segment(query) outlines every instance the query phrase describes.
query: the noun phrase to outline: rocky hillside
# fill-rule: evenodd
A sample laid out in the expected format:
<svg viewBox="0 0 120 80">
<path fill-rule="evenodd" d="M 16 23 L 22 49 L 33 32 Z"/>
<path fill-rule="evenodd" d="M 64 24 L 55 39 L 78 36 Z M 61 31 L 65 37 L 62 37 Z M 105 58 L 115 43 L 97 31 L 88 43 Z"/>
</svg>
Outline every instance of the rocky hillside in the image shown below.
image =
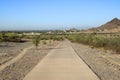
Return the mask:
<svg viewBox="0 0 120 80">
<path fill-rule="evenodd" d="M 100 26 L 100 27 L 90 29 L 87 31 L 94 32 L 92 31 L 97 32 L 109 32 L 107 33 L 111 32 L 115 33 L 116 32 L 120 32 L 120 19 L 116 18 L 113 19 L 105 24 Z"/>
<path fill-rule="evenodd" d="M 118 18 L 114 18 L 114 19 L 99 27 L 101 29 L 105 29 L 112 30 L 110 29 L 120 28 L 120 20 Z"/>
</svg>

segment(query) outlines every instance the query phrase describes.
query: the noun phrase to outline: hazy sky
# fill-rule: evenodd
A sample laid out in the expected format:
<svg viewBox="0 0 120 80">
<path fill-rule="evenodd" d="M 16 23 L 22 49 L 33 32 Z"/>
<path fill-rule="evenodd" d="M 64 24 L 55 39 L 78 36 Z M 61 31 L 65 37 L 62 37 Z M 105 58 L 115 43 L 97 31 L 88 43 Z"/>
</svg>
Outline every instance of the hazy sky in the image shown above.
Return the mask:
<svg viewBox="0 0 120 80">
<path fill-rule="evenodd" d="M 113 18 L 117 17 L 120 18 L 120 0 L 0 0 L 0 30 L 31 30 L 52 29 L 64 29 L 76 27 L 77 28 L 82 28 L 95 27 L 105 23 Z"/>
</svg>

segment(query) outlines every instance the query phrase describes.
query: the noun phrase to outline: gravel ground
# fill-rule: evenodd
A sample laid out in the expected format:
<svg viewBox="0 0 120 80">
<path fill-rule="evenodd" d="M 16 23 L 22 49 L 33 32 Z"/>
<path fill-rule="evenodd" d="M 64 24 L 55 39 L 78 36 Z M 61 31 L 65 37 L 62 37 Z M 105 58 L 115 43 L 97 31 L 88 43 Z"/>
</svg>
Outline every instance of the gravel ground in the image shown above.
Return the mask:
<svg viewBox="0 0 120 80">
<path fill-rule="evenodd" d="M 23 57 L 18 61 L 13 64 L 12 64 L 0 72 L 0 80 L 23 80 L 23 79 L 28 72 L 39 62 L 42 58 L 46 56 L 48 52 L 54 48 L 58 43 L 58 42 L 50 44 L 40 46 L 39 50 L 35 50 L 35 48 L 33 48 L 27 51 L 27 53 L 23 56 L 25 57 Z"/>
<path fill-rule="evenodd" d="M 102 49 L 95 49 L 97 48 L 91 49 L 89 46 L 75 43 L 72 43 L 72 45 L 74 49 L 78 55 L 79 56 L 83 59 L 90 68 L 96 73 L 101 80 L 120 80 L 120 55 L 118 54 L 114 54 L 114 52 L 110 51 L 106 51 Z"/>
<path fill-rule="evenodd" d="M 7 42 L 3 42 L 1 43 L 0 44 L 0 65 L 1 65 L 10 60 L 16 56 L 22 51 L 23 51 L 23 49 L 27 47 L 33 45 L 31 43 L 27 42 L 21 43 Z"/>
</svg>

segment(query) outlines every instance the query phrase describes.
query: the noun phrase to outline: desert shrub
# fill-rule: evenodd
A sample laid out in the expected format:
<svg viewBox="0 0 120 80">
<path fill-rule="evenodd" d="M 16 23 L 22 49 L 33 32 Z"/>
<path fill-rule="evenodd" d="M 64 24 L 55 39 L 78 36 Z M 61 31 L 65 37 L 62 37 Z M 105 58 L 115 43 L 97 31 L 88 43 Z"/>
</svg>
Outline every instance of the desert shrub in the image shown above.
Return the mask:
<svg viewBox="0 0 120 80">
<path fill-rule="evenodd" d="M 109 38 L 108 42 L 107 49 L 111 49 L 117 51 L 115 52 L 120 53 L 120 37 L 116 37 L 114 38 Z"/>
<path fill-rule="evenodd" d="M 0 42 L 2 42 L 3 38 L 2 33 L 0 33 Z"/>
<path fill-rule="evenodd" d="M 35 44 L 35 46 L 37 50 L 40 42 L 40 36 L 36 35 L 34 36 L 33 37 L 33 41 L 32 39 L 34 46 Z"/>
<path fill-rule="evenodd" d="M 23 38 L 26 39 L 33 39 L 34 35 L 23 35 Z"/>
<path fill-rule="evenodd" d="M 40 38 L 42 40 L 50 40 L 51 38 L 51 36 L 49 35 L 41 35 Z"/>
<path fill-rule="evenodd" d="M 10 41 L 17 41 L 19 37 L 18 34 L 14 33 L 6 33 L 7 39 Z"/>
<path fill-rule="evenodd" d="M 45 46 L 47 44 L 46 40 L 43 40 L 42 42 Z"/>
<path fill-rule="evenodd" d="M 63 36 L 58 35 L 54 34 L 50 35 L 41 35 L 40 38 L 42 40 L 54 40 L 55 42 L 55 40 L 59 41 L 63 40 Z"/>
<path fill-rule="evenodd" d="M 8 33 L 0 33 L 0 41 L 7 42 L 21 42 L 21 37 L 18 37 L 20 36 L 16 33 L 12 33 L 6 32 Z"/>
<path fill-rule="evenodd" d="M 58 41 L 62 41 L 63 39 L 63 37 L 61 36 L 53 36 L 52 38 L 55 42 L 55 40 Z"/>
<path fill-rule="evenodd" d="M 24 38 L 26 36 L 24 34 L 20 34 L 19 37 L 20 38 Z"/>
<path fill-rule="evenodd" d="M 120 51 L 120 37 L 109 37 L 99 36 L 91 34 L 78 34 L 80 35 L 76 34 L 78 35 L 68 35 L 67 37 L 70 41 L 84 44 L 99 48 L 101 48 L 113 50 L 117 52 L 118 54 Z"/>
</svg>

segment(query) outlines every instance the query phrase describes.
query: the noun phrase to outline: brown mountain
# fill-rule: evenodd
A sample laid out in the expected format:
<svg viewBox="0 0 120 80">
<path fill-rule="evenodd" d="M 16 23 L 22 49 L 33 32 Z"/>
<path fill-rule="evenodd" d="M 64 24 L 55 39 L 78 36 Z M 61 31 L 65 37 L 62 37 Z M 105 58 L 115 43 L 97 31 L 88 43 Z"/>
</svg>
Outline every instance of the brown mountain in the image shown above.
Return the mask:
<svg viewBox="0 0 120 80">
<path fill-rule="evenodd" d="M 99 27 L 97 28 L 101 29 L 105 29 L 109 30 L 113 29 L 120 28 L 120 20 L 118 18 L 114 18 L 114 19 Z"/>
<path fill-rule="evenodd" d="M 114 19 L 110 21 L 105 24 L 100 26 L 101 27 L 93 28 L 89 29 L 88 32 L 109 32 L 107 33 L 111 32 L 116 33 L 116 32 L 120 32 L 120 20 L 118 18 L 114 18 Z"/>
</svg>

